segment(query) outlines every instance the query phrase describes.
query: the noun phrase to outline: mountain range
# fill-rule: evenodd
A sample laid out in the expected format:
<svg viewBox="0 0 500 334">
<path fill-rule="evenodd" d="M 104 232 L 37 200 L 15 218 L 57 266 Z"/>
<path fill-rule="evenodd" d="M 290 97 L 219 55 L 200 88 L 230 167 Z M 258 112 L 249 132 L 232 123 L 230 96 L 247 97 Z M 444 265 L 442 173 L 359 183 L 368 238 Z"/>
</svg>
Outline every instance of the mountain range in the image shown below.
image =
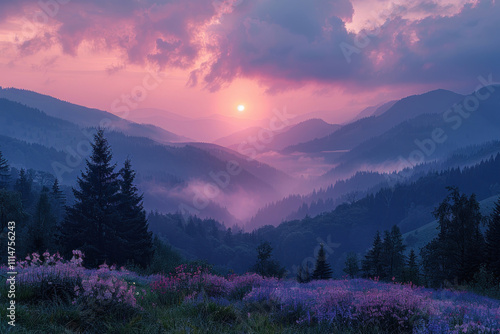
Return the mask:
<svg viewBox="0 0 500 334">
<path fill-rule="evenodd" d="M 139 188 L 144 194 L 146 209 L 164 212 L 188 211 L 201 217 L 217 219 L 229 225 L 237 224 L 252 229 L 265 225 L 278 225 L 282 220 L 300 218 L 334 209 L 341 203 L 381 189 L 392 171 L 409 167 L 414 172 L 401 175 L 402 180 L 408 180 L 433 168 L 457 167 L 479 162 L 498 149 L 496 144 L 500 138 L 500 85 L 483 88 L 493 92 L 485 100 L 481 100 L 474 112 L 457 113 L 456 106 L 466 106 L 471 97 L 440 89 L 367 108 L 358 113 L 351 123 L 340 125 L 327 123 L 320 119 L 308 119 L 274 131 L 267 130 L 265 121 L 240 122 L 240 119 L 217 115 L 197 119 L 158 110 L 136 110 L 131 112 L 132 118 L 151 122 L 156 125 L 135 123 L 102 110 L 87 108 L 34 92 L 12 88 L 0 89 L 0 149 L 15 168 L 33 168 L 54 174 L 68 185 L 73 185 L 84 166 L 84 161 L 90 151 L 89 143 L 96 127 L 105 125 L 116 163 L 120 164 L 129 156 L 136 170 Z M 228 175 L 228 166 L 238 166 L 238 175 Z M 324 171 L 320 178 L 308 173 L 313 169 Z M 201 137 L 213 143 L 194 140 Z M 464 148 L 466 155 L 457 154 Z"/>
</svg>

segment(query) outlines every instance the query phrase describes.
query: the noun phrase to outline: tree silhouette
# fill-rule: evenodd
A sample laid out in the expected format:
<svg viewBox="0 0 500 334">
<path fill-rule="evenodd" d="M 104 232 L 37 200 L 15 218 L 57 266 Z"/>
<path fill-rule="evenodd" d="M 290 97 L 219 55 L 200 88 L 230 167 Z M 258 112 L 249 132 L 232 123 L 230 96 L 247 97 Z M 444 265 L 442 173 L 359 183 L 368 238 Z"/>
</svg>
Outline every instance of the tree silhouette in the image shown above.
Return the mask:
<svg viewBox="0 0 500 334">
<path fill-rule="evenodd" d="M 104 131 L 99 128 L 92 144 L 93 151 L 90 157 L 86 161 L 86 168 L 77 181 L 78 189 L 73 188 L 75 199 L 75 204 L 67 209 L 67 213 L 62 231 L 64 243 L 68 252 L 74 249 L 80 249 L 86 254 L 85 265 L 90 266 L 96 266 L 106 261 L 113 262 L 117 261 L 115 249 L 120 245 L 116 231 L 116 225 L 120 218 L 118 210 L 120 185 L 118 179 L 118 175 L 115 171 L 115 165 L 111 165 L 112 155 L 110 147 L 104 136 Z"/>
<path fill-rule="evenodd" d="M 401 279 L 402 274 L 405 264 L 405 258 L 403 253 L 406 247 L 403 244 L 402 235 L 398 226 L 394 225 L 390 232 L 385 230 L 384 235 L 384 240 L 382 244 L 382 252 L 381 256 L 383 273 L 382 273 L 381 278 L 386 279 L 393 279 L 391 278 Z"/>
<path fill-rule="evenodd" d="M 119 247 L 117 248 L 118 252 L 115 257 L 120 265 L 130 261 L 145 268 L 151 261 L 153 249 L 152 238 L 152 233 L 148 231 L 148 224 L 145 211 L 143 207 L 143 196 L 138 194 L 138 190 L 134 184 L 135 177 L 136 173 L 132 170 L 131 162 L 128 158 L 125 162 L 124 167 L 120 170 L 121 180 L 119 181 L 120 187 L 119 201 L 118 208 L 120 216 L 120 223 L 116 228 L 120 243 Z"/>
<path fill-rule="evenodd" d="M 0 150 L 0 189 L 4 189 L 8 187 L 9 183 L 10 173 L 10 168 L 8 164 L 8 162 L 3 156 L 2 152 Z"/>
<path fill-rule="evenodd" d="M 357 278 L 360 270 L 359 267 L 359 262 L 358 257 L 356 253 L 350 252 L 347 256 L 345 263 L 345 268 L 342 270 L 351 278 Z"/>
<path fill-rule="evenodd" d="M 267 277 L 272 277 L 283 278 L 287 270 L 279 264 L 276 260 L 271 259 L 272 249 L 270 242 L 264 241 L 259 244 L 257 248 L 257 260 L 255 264 L 251 270 L 262 276 Z"/>
<path fill-rule="evenodd" d="M 55 251 L 54 235 L 55 237 L 55 218 L 52 212 L 48 193 L 48 189 L 44 187 L 44 188 L 40 194 L 32 224 L 28 232 L 29 240 L 29 244 L 28 249 L 30 253 L 35 252 L 42 253 L 46 251 Z"/>
<path fill-rule="evenodd" d="M 382 241 L 379 230 L 377 232 L 373 242 L 372 248 L 368 252 L 365 257 L 362 264 L 362 268 L 364 277 L 379 277 L 379 278 L 383 275 L 382 260 Z"/>
<path fill-rule="evenodd" d="M 459 284 L 469 282 L 473 279 L 474 274 L 478 271 L 484 258 L 484 239 L 480 230 L 482 219 L 478 203 L 474 194 L 469 197 L 460 193 L 457 187 L 448 187 L 449 194 L 434 212 L 439 224 L 439 235 L 421 250 L 421 255 L 425 272 L 432 285 L 437 286 L 441 285 L 444 281 L 455 282 Z"/>
<path fill-rule="evenodd" d="M 498 281 L 500 278 L 500 200 L 499 198 L 495 205 L 495 209 L 490 216 L 488 227 L 485 237 L 486 241 L 486 249 L 487 261 L 489 269 L 494 275 Z"/>
<path fill-rule="evenodd" d="M 29 174 L 27 173 L 25 169 L 21 169 L 19 173 L 19 177 L 16 181 L 14 189 L 20 193 L 24 207 L 28 207 L 31 201 L 31 192 L 32 188 L 33 180 Z"/>
<path fill-rule="evenodd" d="M 323 244 L 320 244 L 320 249 L 317 256 L 315 268 L 312 277 L 315 280 L 323 280 L 332 278 L 332 274 L 333 272 L 330 266 L 327 262 L 326 259 L 326 252 L 325 252 Z"/>
<path fill-rule="evenodd" d="M 312 279 L 309 269 L 309 268 L 306 263 L 306 265 L 301 265 L 298 267 L 297 274 L 296 278 L 298 283 L 307 283 L 311 281 Z"/>
<path fill-rule="evenodd" d="M 419 269 L 417 261 L 417 257 L 415 251 L 412 249 L 410 252 L 408 259 L 407 267 L 405 268 L 404 277 L 404 281 L 408 282 L 412 282 L 414 284 L 419 285 L 420 283 L 420 278 Z"/>
</svg>

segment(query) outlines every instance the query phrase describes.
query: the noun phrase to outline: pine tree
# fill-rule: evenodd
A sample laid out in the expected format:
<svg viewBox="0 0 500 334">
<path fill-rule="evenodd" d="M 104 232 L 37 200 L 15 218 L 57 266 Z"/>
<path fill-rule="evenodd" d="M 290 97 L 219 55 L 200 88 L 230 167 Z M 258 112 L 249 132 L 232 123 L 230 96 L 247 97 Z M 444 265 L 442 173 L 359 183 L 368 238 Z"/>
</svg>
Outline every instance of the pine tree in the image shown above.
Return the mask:
<svg viewBox="0 0 500 334">
<path fill-rule="evenodd" d="M 0 150 L 0 189 L 4 189 L 8 187 L 9 183 L 10 173 L 10 168 L 8 164 L 8 162 L 3 156 L 2 152 Z"/>
<path fill-rule="evenodd" d="M 8 222 L 13 221 L 18 222 L 26 219 L 27 214 L 24 211 L 20 193 L 6 190 L 4 189 L 0 189 L 0 231 L 4 231 L 4 228 L 8 226 Z M 2 256 L 0 253 L 0 259 Z"/>
<path fill-rule="evenodd" d="M 15 190 L 19 192 L 21 195 L 24 207 L 29 207 L 31 200 L 31 193 L 33 180 L 32 179 L 25 169 L 21 169 L 19 173 L 19 177 L 16 181 L 15 186 Z"/>
<path fill-rule="evenodd" d="M 343 270 L 350 278 L 354 278 L 358 277 L 359 271 L 359 262 L 357 254 L 352 252 L 347 255 L 347 257 L 345 263 L 345 267 Z"/>
<path fill-rule="evenodd" d="M 64 204 L 65 198 L 64 193 L 61 191 L 58 179 L 56 178 L 52 186 L 52 196 L 62 204 Z"/>
<path fill-rule="evenodd" d="M 405 281 L 418 285 L 420 284 L 419 274 L 419 270 L 416 255 L 413 249 L 410 252 L 408 259 L 408 262 L 406 270 Z"/>
<path fill-rule="evenodd" d="M 75 204 L 67 209 L 67 213 L 62 230 L 64 243 L 68 253 L 73 249 L 81 249 L 85 254 L 85 266 L 96 266 L 106 261 L 114 263 L 118 260 L 113 257 L 114 251 L 120 245 L 115 227 L 120 218 L 118 210 L 119 198 L 119 186 L 118 174 L 114 172 L 116 165 L 111 165 L 112 155 L 110 147 L 104 136 L 104 131 L 99 128 L 92 144 L 93 151 L 90 157 L 86 162 L 86 168 L 77 181 L 78 189 L 73 188 L 75 199 Z"/>
<path fill-rule="evenodd" d="M 398 226 L 394 225 L 390 232 L 385 230 L 384 235 L 384 240 L 382 244 L 382 253 L 381 255 L 383 271 L 381 278 L 386 279 L 390 279 L 394 278 L 399 280 L 401 278 L 405 262 L 404 254 L 403 253 L 406 247 L 403 244 L 402 235 Z"/>
<path fill-rule="evenodd" d="M 496 203 L 495 208 L 490 217 L 487 231 L 485 236 L 486 242 L 486 252 L 488 268 L 493 274 L 498 281 L 500 278 L 500 198 Z"/>
<path fill-rule="evenodd" d="M 120 192 L 118 209 L 121 217 L 120 224 L 116 227 L 121 244 L 116 255 L 116 259 L 118 259 L 120 264 L 131 261 L 145 268 L 150 262 L 153 254 L 152 234 L 148 229 L 148 223 L 146 217 L 146 213 L 143 207 L 143 196 L 138 194 L 138 190 L 134 184 L 136 174 L 132 169 L 131 162 L 128 158 L 120 172 L 121 177 L 120 184 Z"/>
<path fill-rule="evenodd" d="M 37 202 L 35 214 L 30 228 L 28 233 L 30 242 L 30 244 L 28 248 L 30 253 L 35 252 L 42 253 L 46 251 L 54 251 L 54 245 L 55 220 L 49 200 L 48 189 L 44 187 Z"/>
<path fill-rule="evenodd" d="M 480 229 L 482 218 L 479 206 L 474 194 L 469 197 L 460 193 L 457 187 L 448 187 L 449 194 L 434 212 L 434 216 L 438 219 L 439 227 L 439 233 L 437 237 L 422 249 L 421 254 L 426 275 L 434 286 L 439 286 L 444 281 L 455 282 L 460 284 L 470 282 L 484 260 L 484 239 Z"/>
<path fill-rule="evenodd" d="M 54 214 L 58 223 L 60 223 L 64 217 L 64 209 L 66 200 L 65 197 L 64 193 L 61 191 L 58 179 L 56 178 L 52 186 L 51 197 L 51 201 L 53 209 Z"/>
<path fill-rule="evenodd" d="M 372 248 L 368 252 L 363 261 L 362 265 L 362 269 L 364 277 L 368 278 L 372 278 L 376 277 L 380 278 L 383 274 L 382 261 L 382 241 L 379 230 L 377 232 L 373 242 Z"/>
<path fill-rule="evenodd" d="M 312 276 L 313 280 L 323 280 L 332 278 L 332 274 L 333 272 L 330 266 L 327 262 L 326 255 L 323 244 L 320 244 L 320 249 L 317 256 L 316 262 L 315 269 Z"/>
</svg>

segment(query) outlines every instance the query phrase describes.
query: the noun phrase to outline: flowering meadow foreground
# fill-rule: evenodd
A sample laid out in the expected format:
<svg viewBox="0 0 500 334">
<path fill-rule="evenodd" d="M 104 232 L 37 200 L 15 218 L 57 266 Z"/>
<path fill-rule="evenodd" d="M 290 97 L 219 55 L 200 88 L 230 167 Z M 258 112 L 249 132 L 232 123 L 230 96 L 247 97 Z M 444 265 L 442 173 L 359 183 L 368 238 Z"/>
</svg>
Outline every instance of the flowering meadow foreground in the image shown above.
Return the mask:
<svg viewBox="0 0 500 334">
<path fill-rule="evenodd" d="M 57 254 L 33 254 L 18 264 L 18 274 L 16 280 L 15 328 L 9 325 L 7 292 L 11 285 L 6 280 L 7 267 L 1 268 L 2 282 L 1 323 L 0 332 L 31 333 L 500 333 L 500 301 L 465 292 L 425 289 L 410 285 L 381 283 L 373 280 L 330 280 L 299 284 L 294 281 L 263 278 L 255 274 L 224 277 L 216 276 L 198 267 L 180 266 L 170 275 L 141 276 L 133 272 L 103 265 L 99 269 L 91 270 L 82 267 L 83 253 L 74 250 L 71 261 L 65 261 Z"/>
</svg>

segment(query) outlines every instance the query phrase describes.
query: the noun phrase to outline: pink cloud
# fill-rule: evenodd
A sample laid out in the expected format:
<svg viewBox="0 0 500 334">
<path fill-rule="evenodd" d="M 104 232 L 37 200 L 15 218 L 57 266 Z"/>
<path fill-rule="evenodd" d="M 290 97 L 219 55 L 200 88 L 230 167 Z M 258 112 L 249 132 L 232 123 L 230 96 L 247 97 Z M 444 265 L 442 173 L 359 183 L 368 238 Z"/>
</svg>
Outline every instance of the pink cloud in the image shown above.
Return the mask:
<svg viewBox="0 0 500 334">
<path fill-rule="evenodd" d="M 132 64 L 143 66 L 153 64 L 162 69 L 180 68 L 186 71 L 186 80 L 190 86 L 203 85 L 211 91 L 220 90 L 238 78 L 248 78 L 259 81 L 271 93 L 300 88 L 309 83 L 344 87 L 344 89 L 368 89 L 374 86 L 408 84 L 441 84 L 450 88 L 462 88 L 478 76 L 499 71 L 500 37 L 496 32 L 500 29 L 500 4 L 490 0 L 481 0 L 474 4 L 456 5 L 429 1 L 407 2 L 392 8 L 385 22 L 377 30 L 355 32 L 347 30 L 346 24 L 352 21 L 354 12 L 352 3 L 348 0 L 325 1 L 321 0 L 241 0 L 235 1 L 175 0 L 167 2 L 149 0 L 139 1 L 78 1 L 46 0 L 42 2 L 48 17 L 47 24 L 36 35 L 17 42 L 17 48 L 20 56 L 28 56 L 57 46 L 77 60 L 80 48 L 84 43 L 88 48 L 122 55 L 120 67 Z M 41 8 L 36 1 L 20 0 L 5 0 L 0 3 L 0 18 L 40 18 Z M 350 53 L 346 57 L 346 44 Z M 111 67 L 110 73 L 119 68 Z"/>
</svg>

